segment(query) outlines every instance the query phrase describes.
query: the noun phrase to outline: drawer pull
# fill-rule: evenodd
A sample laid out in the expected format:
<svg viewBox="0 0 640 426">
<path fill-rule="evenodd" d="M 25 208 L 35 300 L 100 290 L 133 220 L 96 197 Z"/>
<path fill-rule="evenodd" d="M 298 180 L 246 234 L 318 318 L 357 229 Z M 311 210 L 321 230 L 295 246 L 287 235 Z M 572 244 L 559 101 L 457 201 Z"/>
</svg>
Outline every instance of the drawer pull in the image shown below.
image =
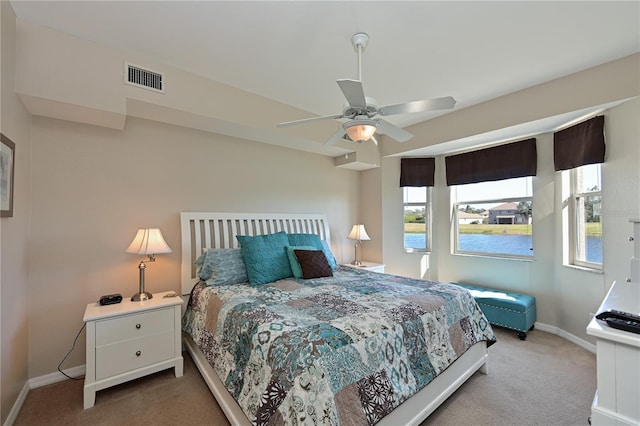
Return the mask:
<svg viewBox="0 0 640 426">
<path fill-rule="evenodd" d="M 136 324 L 135 328 L 136 326 L 136 329 L 140 329 L 141 328 L 141 324 L 137 323 L 139 324 Z"/>
<path fill-rule="evenodd" d="M 138 351 L 137 350 L 135 354 L 137 354 L 135 355 L 139 357 L 141 355 L 141 351 L 139 350 Z"/>
</svg>

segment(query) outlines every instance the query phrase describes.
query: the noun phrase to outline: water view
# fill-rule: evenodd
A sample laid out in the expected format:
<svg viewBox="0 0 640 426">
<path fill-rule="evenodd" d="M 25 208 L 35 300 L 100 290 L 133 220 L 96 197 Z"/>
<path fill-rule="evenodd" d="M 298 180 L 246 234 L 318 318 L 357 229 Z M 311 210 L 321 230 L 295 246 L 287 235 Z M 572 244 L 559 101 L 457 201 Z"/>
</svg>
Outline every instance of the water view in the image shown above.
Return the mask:
<svg viewBox="0 0 640 426">
<path fill-rule="evenodd" d="M 482 252 L 499 254 L 504 253 L 520 256 L 533 256 L 532 235 L 510 235 L 464 234 L 459 234 L 459 251 L 465 251 Z"/>
<path fill-rule="evenodd" d="M 499 254 L 506 253 L 523 256 L 533 256 L 532 243 L 532 237 L 528 235 L 459 234 L 459 249 L 462 251 L 473 251 Z M 597 263 L 602 263 L 602 241 L 601 237 L 587 237 L 587 261 Z M 425 246 L 425 234 L 405 234 L 405 247 L 421 249 Z"/>
</svg>

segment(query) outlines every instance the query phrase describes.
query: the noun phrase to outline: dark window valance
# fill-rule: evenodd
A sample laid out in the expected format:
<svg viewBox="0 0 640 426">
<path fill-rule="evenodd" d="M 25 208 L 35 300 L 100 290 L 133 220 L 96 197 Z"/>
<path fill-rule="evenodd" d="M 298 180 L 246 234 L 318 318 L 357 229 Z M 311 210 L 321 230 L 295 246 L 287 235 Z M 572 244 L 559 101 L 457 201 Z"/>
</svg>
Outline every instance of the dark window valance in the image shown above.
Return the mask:
<svg viewBox="0 0 640 426">
<path fill-rule="evenodd" d="M 554 133 L 554 162 L 556 171 L 571 169 L 588 164 L 603 163 L 605 155 L 604 120 L 604 116 L 598 116 L 563 130 Z"/>
<path fill-rule="evenodd" d="M 445 157 L 447 184 L 448 186 L 500 180 L 528 176 L 535 176 L 537 167 L 536 138 L 507 144 L 461 154 Z"/>
<path fill-rule="evenodd" d="M 434 186 L 435 158 L 401 158 L 400 188 L 405 186 L 414 187 Z"/>
</svg>

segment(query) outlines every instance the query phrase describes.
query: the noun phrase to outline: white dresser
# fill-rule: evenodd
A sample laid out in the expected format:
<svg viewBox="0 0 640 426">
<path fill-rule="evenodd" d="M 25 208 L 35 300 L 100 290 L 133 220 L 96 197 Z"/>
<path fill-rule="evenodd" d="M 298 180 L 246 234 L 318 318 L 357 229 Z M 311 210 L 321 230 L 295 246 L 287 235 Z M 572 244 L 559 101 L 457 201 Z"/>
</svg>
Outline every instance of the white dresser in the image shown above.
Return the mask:
<svg viewBox="0 0 640 426">
<path fill-rule="evenodd" d="M 141 302 L 133 302 L 125 300 L 117 304 L 101 306 L 97 303 L 87 305 L 83 319 L 86 324 L 86 371 L 84 387 L 84 409 L 94 406 L 96 391 L 159 371 L 174 367 L 176 377 L 183 376 L 183 360 L 181 352 L 181 311 L 182 299 L 178 297 L 162 297 L 167 293 L 155 293 L 152 299 Z"/>
<path fill-rule="evenodd" d="M 597 389 L 591 409 L 591 424 L 596 426 L 603 425 L 640 425 L 640 334 L 633 333 L 612 328 L 602 321 L 593 318 L 587 328 L 587 334 L 597 337 Z M 625 282 L 614 282 L 597 313 L 610 310 L 617 310 L 640 315 L 640 283 L 638 278 L 640 273 L 640 219 L 633 219 L 634 236 L 630 239 L 634 244 L 634 256 L 631 260 L 631 277 Z"/>
</svg>

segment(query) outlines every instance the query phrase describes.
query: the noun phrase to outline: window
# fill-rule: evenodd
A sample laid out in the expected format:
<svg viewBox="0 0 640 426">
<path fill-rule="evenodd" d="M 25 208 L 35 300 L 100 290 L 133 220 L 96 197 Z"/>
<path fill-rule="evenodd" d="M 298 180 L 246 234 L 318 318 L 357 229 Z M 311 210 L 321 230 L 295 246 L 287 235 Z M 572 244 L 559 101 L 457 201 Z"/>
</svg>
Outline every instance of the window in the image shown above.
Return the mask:
<svg viewBox="0 0 640 426">
<path fill-rule="evenodd" d="M 410 252 L 419 251 L 423 252 L 430 251 L 431 209 L 431 205 L 430 201 L 431 195 L 431 187 L 403 187 L 403 194 L 404 218 L 404 250 Z"/>
<path fill-rule="evenodd" d="M 452 186 L 454 241 L 454 253 L 520 258 L 529 258 L 533 257 L 532 218 L 533 201 L 532 196 L 532 177 L 521 177 L 510 179 Z"/>
<path fill-rule="evenodd" d="M 569 170 L 570 178 L 570 198 L 569 223 L 570 261 L 573 265 L 595 269 L 602 269 L 602 261 L 603 257 L 602 242 L 601 205 L 602 201 L 601 190 L 601 164 L 590 164 Z"/>
</svg>

